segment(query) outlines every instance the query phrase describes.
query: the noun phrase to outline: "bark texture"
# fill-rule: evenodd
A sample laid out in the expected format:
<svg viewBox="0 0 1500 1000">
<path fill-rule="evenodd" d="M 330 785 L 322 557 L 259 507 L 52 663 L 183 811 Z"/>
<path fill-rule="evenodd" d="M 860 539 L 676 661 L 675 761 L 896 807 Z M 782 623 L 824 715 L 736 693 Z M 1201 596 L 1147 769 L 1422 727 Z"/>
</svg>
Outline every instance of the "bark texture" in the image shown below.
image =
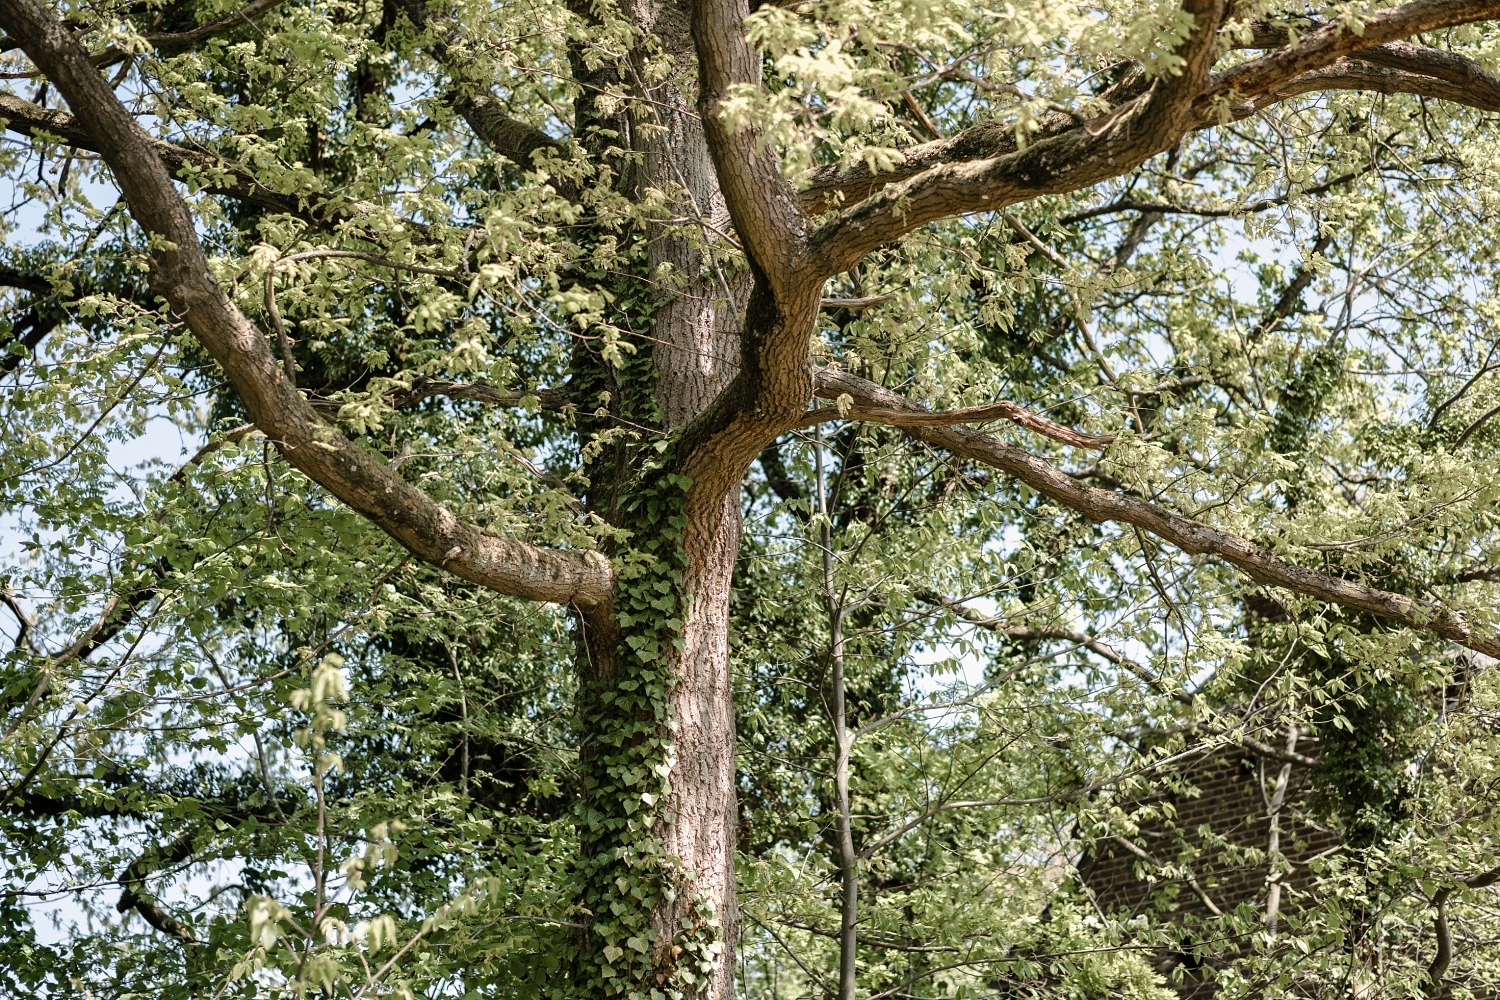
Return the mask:
<svg viewBox="0 0 1500 1000">
<path fill-rule="evenodd" d="M 613 442 L 588 463 L 590 509 L 636 535 L 617 553 L 550 549 L 466 524 L 325 421 L 283 370 L 266 335 L 215 284 L 174 177 L 211 173 L 214 194 L 301 217 L 357 219 L 366 206 L 331 195 L 316 205 L 263 188 L 214 156 L 146 135 L 91 58 L 44 0 L 4 0 L 0 25 L 70 105 L 72 115 L 0 94 L 5 127 L 28 137 L 42 132 L 104 157 L 140 227 L 164 240 L 154 257 L 153 286 L 219 363 L 255 424 L 294 466 L 424 560 L 505 595 L 570 604 L 579 615 L 583 790 L 580 826 L 591 901 L 603 907 L 619 878 L 647 875 L 649 953 L 609 994 L 661 989 L 687 960 L 707 956 L 708 973 L 680 992 L 721 1000 L 734 996 L 736 791 L 734 719 L 728 649 L 730 584 L 741 539 L 740 486 L 749 464 L 788 430 L 837 417 L 889 423 L 913 437 L 999 469 L 1090 518 L 1134 524 L 1188 551 L 1221 557 L 1254 580 L 1367 611 L 1500 656 L 1500 643 L 1449 609 L 1295 565 L 1238 537 L 1123 493 L 1089 487 L 1026 452 L 959 424 L 1002 418 L 1076 447 L 1106 448 L 1111 438 L 1079 433 L 1006 401 L 940 415 L 871 382 L 812 368 L 808 352 L 826 281 L 925 223 L 1088 187 L 1125 173 L 1227 115 L 1244 118 L 1301 92 L 1347 89 L 1411 93 L 1500 110 L 1500 79 L 1467 59 L 1405 41 L 1419 33 L 1500 16 L 1500 2 L 1424 0 L 1376 13 L 1357 31 L 1344 24 L 1312 26 L 1289 45 L 1285 28 L 1257 26 L 1250 40 L 1266 53 L 1216 76 L 1226 0 L 1184 0 L 1195 27 L 1180 47 L 1181 72 L 1149 80 L 1139 71 L 1125 73 L 1092 119 L 1056 114 L 1020 149 L 1010 128 L 987 124 L 907 149 L 893 170 L 823 168 L 800 193 L 786 181 L 774 150 L 755 127 L 730 128 L 720 112 L 737 88 L 762 86 L 762 58 L 745 41 L 746 0 L 630 0 L 620 8 L 636 36 L 622 60 L 591 65 L 576 52 L 573 136 L 565 143 L 507 115 L 492 88 L 464 67 L 462 24 L 432 22 L 420 0 L 401 0 L 407 17 L 432 31 L 431 53 L 450 76 L 445 93 L 482 143 L 523 165 L 577 154 L 616 177 L 614 194 L 636 200 L 663 195 L 661 214 L 630 233 L 638 271 L 623 280 L 643 305 L 623 321 L 637 339 L 638 363 L 612 364 L 581 337 L 569 387 L 542 395 L 544 405 L 588 411 L 608 394 L 609 414 L 579 417 L 582 435 L 619 421 L 668 432 L 666 459 L 652 466 L 649 448 Z M 668 795 L 643 832 L 621 805 L 620 740 L 662 774 Z M 627 601 L 626 556 L 647 554 L 628 568 L 668 584 L 656 621 Z M 428 381 L 412 388 L 409 401 L 437 393 L 513 406 L 523 394 Z M 583 982 L 617 942 L 594 925 L 579 936 Z M 855 994 L 854 888 L 848 890 L 843 995 Z M 159 42 L 187 46 L 224 29 L 223 19 Z M 613 221 L 598 216 L 579 225 L 601 243 L 617 236 Z M 650 857 L 618 849 L 620 830 L 650 841 Z M 626 698 L 641 679 L 662 685 L 655 701 Z M 845 837 L 846 888 L 854 886 L 853 842 Z M 585 21 L 602 15 L 582 0 L 574 12 Z M 816 392 L 841 407 L 808 410 Z M 249 15 L 272 10 L 279 0 L 256 0 Z M 1441 982 L 1447 959 L 1439 955 L 1431 980 Z"/>
</svg>

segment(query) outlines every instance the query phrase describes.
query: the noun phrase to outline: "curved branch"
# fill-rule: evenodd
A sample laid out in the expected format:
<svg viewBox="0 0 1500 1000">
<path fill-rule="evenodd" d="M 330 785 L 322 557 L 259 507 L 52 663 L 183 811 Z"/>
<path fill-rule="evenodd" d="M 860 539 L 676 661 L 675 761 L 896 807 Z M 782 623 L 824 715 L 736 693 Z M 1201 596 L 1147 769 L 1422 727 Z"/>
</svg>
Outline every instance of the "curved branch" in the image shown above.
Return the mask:
<svg viewBox="0 0 1500 1000">
<path fill-rule="evenodd" d="M 1296 43 L 1241 65 L 1219 76 L 1212 87 L 1199 98 L 1199 105 L 1210 104 L 1224 95 L 1254 96 L 1275 90 L 1282 84 L 1304 73 L 1326 67 L 1348 55 L 1440 28 L 1457 26 L 1500 17 L 1500 0 L 1417 0 L 1411 3 L 1361 18 L 1358 23 L 1344 22 L 1323 25 L 1301 36 Z"/>
<path fill-rule="evenodd" d="M 1445 994 L 1444 979 L 1453 955 L 1453 944 L 1448 920 L 1447 905 L 1451 896 L 1460 889 L 1470 889 L 1485 888 L 1500 881 L 1500 867 L 1495 867 L 1477 875 L 1461 880 L 1457 886 L 1446 886 L 1438 890 L 1432 901 L 1435 909 L 1434 930 L 1438 945 L 1437 951 L 1427 970 L 1427 979 L 1423 991 L 1425 997 L 1435 1000 Z"/>
<path fill-rule="evenodd" d="M 1083 484 L 1036 456 L 977 431 L 960 427 L 905 427 L 906 434 L 1010 474 L 1038 492 L 1096 522 L 1118 521 L 1145 530 L 1193 555 L 1212 555 L 1236 567 L 1252 580 L 1380 616 L 1408 627 L 1429 632 L 1490 656 L 1500 656 L 1500 637 L 1475 633 L 1462 612 L 1288 563 L 1244 538 L 1131 497 Z M 824 372 L 818 381 L 820 396 L 847 394 L 859 405 L 917 413 L 925 409 L 870 381 L 841 373 Z"/>
<path fill-rule="evenodd" d="M 529 599 L 601 608 L 609 603 L 613 580 L 608 560 L 595 550 L 551 550 L 494 535 L 463 521 L 321 420 L 312 407 L 291 385 L 270 348 L 267 337 L 244 316 L 213 279 L 190 214 L 160 154 L 55 14 L 36 0 L 8 0 L 0 10 L 0 22 L 70 104 L 113 173 L 137 222 L 156 238 L 152 283 L 222 368 L 256 426 L 274 442 L 288 462 L 425 561 L 498 592 Z"/>
<path fill-rule="evenodd" d="M 1456 83 L 1433 76 L 1398 69 L 1354 58 L 1337 60 L 1324 68 L 1304 73 L 1285 82 L 1259 100 L 1251 102 L 1245 110 L 1253 113 L 1285 99 L 1310 93 L 1340 90 L 1370 92 L 1390 95 L 1406 94 L 1463 105 L 1486 111 L 1500 111 L 1500 84 L 1492 80 L 1489 85 Z M 1244 111 L 1238 111 L 1237 118 L 1246 116 Z"/>
<path fill-rule="evenodd" d="M 1500 110 L 1500 79 L 1464 56 L 1403 42 L 1404 38 L 1437 28 L 1500 17 L 1500 0 L 1421 0 L 1368 17 L 1358 29 L 1349 24 L 1315 26 L 1297 41 L 1210 80 L 1206 78 L 1213 32 L 1196 32 L 1202 62 L 1192 62 L 1184 74 L 1141 93 L 1138 84 L 1120 87 L 1109 109 L 1083 124 L 1061 112 L 1045 118 L 1026 149 L 1019 149 L 1011 126 L 985 122 L 954 137 L 906 149 L 895 169 L 877 174 L 868 167 L 818 170 L 800 200 L 805 211 L 816 214 L 846 195 L 857 202 L 813 234 L 813 253 L 821 267 L 842 270 L 868 252 L 930 221 L 973 212 L 998 210 L 1028 198 L 1077 190 L 1122 174 L 1173 145 L 1189 132 L 1218 125 L 1225 99 L 1230 119 L 1246 118 L 1283 99 L 1312 91 L 1338 89 L 1417 94 L 1488 110 Z M 1289 38 L 1285 29 L 1262 29 L 1253 40 L 1255 46 L 1281 45 Z"/>
<path fill-rule="evenodd" d="M 946 411 L 912 410 L 874 406 L 849 405 L 847 399 L 842 406 L 813 409 L 804 415 L 798 426 L 810 426 L 830 420 L 842 419 L 878 423 L 904 429 L 983 423 L 1003 419 L 1062 443 L 1081 448 L 1102 450 L 1115 440 L 1115 434 L 1093 435 L 1062 425 L 1011 401 L 1004 401 Z M 815 384 L 820 396 L 837 400 L 840 394 L 829 396 L 820 389 L 824 381 L 833 384 L 834 374 L 825 369 L 817 372 Z"/>
<path fill-rule="evenodd" d="M 1186 0 L 1182 10 L 1193 18 L 1195 26 L 1176 53 L 1183 62 L 1180 75 L 1159 77 L 1148 91 L 1086 122 L 1013 152 L 965 162 L 941 162 L 907 180 L 886 186 L 817 229 L 810 239 L 810 255 L 821 274 L 832 275 L 848 269 L 873 250 L 929 222 L 974 211 L 997 211 L 1024 200 L 1077 190 L 1130 171 L 1154 155 L 1174 146 L 1198 121 L 1195 100 L 1209 82 L 1218 28 L 1224 13 L 1224 0 Z"/>
<path fill-rule="evenodd" d="M 520 121 L 505 113 L 500 101 L 488 87 L 472 83 L 472 72 L 469 80 L 464 80 L 464 59 L 453 50 L 461 45 L 460 22 L 452 15 L 435 18 L 424 0 L 400 0 L 399 8 L 418 30 L 431 32 L 432 41 L 428 48 L 449 74 L 459 81 L 458 87 L 449 95 L 449 102 L 481 141 L 493 151 L 524 167 L 533 166 L 535 153 L 562 154 L 567 150 L 564 144 L 532 125 Z"/>
</svg>

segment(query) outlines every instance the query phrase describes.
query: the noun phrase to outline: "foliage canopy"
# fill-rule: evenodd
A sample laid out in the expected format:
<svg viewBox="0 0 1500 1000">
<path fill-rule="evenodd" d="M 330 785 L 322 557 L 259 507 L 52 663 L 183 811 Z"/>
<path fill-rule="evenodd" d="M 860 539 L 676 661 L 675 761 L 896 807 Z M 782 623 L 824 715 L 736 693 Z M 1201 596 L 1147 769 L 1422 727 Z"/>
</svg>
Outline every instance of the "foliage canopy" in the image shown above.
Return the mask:
<svg viewBox="0 0 1500 1000">
<path fill-rule="evenodd" d="M 0 991 L 45 996 L 259 997 L 1173 997 L 1211 983 L 1221 996 L 1482 995 L 1500 988 L 1495 910 L 1500 636 L 1499 412 L 1500 2 L 1286 3 L 1264 0 L 952 2 L 673 0 L 6 0 L 0 10 L 5 213 L 0 222 L 0 594 L 7 620 L 0 705 Z M 1217 761 L 1242 795 L 1204 814 Z"/>
</svg>

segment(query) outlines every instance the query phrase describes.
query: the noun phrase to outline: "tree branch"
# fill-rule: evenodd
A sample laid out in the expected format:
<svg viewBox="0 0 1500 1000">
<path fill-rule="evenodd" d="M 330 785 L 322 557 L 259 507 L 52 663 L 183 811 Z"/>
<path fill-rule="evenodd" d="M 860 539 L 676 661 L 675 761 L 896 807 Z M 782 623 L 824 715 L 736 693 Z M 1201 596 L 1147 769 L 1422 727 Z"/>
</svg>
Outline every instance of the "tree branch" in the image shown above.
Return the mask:
<svg viewBox="0 0 1500 1000">
<path fill-rule="evenodd" d="M 793 191 L 782 174 L 776 153 L 759 127 L 726 120 L 723 104 L 740 89 L 761 87 L 762 62 L 746 41 L 745 17 L 749 14 L 745 0 L 701 0 L 693 4 L 692 31 L 699 64 L 700 93 L 698 102 L 708 145 L 728 211 L 752 264 L 769 279 L 773 289 L 809 280 L 801 267 L 805 244 L 806 222 Z"/>
<path fill-rule="evenodd" d="M 152 927 L 181 941 L 189 947 L 197 947 L 200 943 L 186 925 L 164 909 L 154 895 L 147 889 L 145 880 L 152 871 L 183 861 L 192 854 L 194 837 L 189 833 L 181 835 L 164 850 L 148 848 L 130 864 L 121 878 L 122 892 L 116 908 L 121 913 L 134 909 Z"/>
<path fill-rule="evenodd" d="M 0 10 L 0 25 L 20 41 L 25 51 L 68 102 L 113 173 L 138 224 L 162 242 L 153 255 L 153 285 L 223 369 L 254 423 L 274 442 L 287 461 L 421 558 L 472 582 L 517 597 L 595 607 L 608 605 L 613 574 L 601 552 L 549 550 L 491 534 L 461 520 L 319 419 L 310 404 L 296 392 L 277 363 L 266 336 L 245 317 L 212 278 L 190 214 L 155 143 L 142 131 L 59 19 L 38 0 L 9 0 Z"/>
<path fill-rule="evenodd" d="M 1072 629 L 1011 624 L 1002 619 L 984 615 L 958 601 L 927 590 L 917 595 L 924 602 L 943 608 L 969 624 L 1011 638 L 1025 640 L 1054 640 L 1068 642 L 1091 651 L 1113 665 L 1123 668 L 1156 692 L 1184 705 L 1194 705 L 1194 697 L 1183 689 L 1169 689 L 1162 678 L 1146 667 L 1122 655 L 1112 647 L 1092 636 Z M 1247 735 L 1233 736 L 1234 742 L 1266 758 L 1307 767 L 1316 766 L 1319 762 L 1314 758 L 1298 753 L 1293 749 L 1284 751 Z"/>
<path fill-rule="evenodd" d="M 1345 56 L 1429 31 L 1500 17 L 1500 0 L 1416 0 L 1410 4 L 1362 17 L 1357 25 L 1347 22 L 1322 25 L 1301 36 L 1296 43 L 1241 65 L 1219 76 L 1197 102 L 1200 107 L 1211 105 L 1216 99 L 1230 94 L 1251 97 L 1277 90 L 1281 85 L 1302 74 L 1329 66 Z"/>
<path fill-rule="evenodd" d="M 1462 612 L 1439 604 L 1425 604 L 1412 598 L 1285 562 L 1244 538 L 1166 510 L 1148 502 L 1083 484 L 1036 456 L 977 431 L 960 427 L 903 427 L 909 436 L 1004 471 L 1042 494 L 1098 523 L 1113 521 L 1132 525 L 1166 540 L 1188 554 L 1213 555 L 1236 567 L 1252 580 L 1380 616 L 1408 627 L 1429 632 L 1488 655 L 1500 656 L 1500 637 L 1477 634 Z M 918 413 L 925 409 L 872 382 L 851 375 L 824 371 L 819 380 L 818 394 L 825 399 L 848 393 L 858 405 Z"/>
<path fill-rule="evenodd" d="M 1152 156 L 1172 147 L 1195 123 L 1194 100 L 1208 83 L 1218 28 L 1224 12 L 1224 0 L 1187 0 L 1183 8 L 1196 24 L 1177 52 L 1183 63 L 1179 75 L 1158 77 L 1149 90 L 1093 119 L 1054 136 L 1036 139 L 1024 149 L 965 162 L 941 162 L 905 181 L 887 185 L 817 229 L 811 236 L 809 254 L 822 275 L 832 275 L 848 269 L 871 251 L 931 221 L 975 211 L 997 211 L 1024 200 L 1076 190 L 1128 172 Z"/>
<path fill-rule="evenodd" d="M 804 416 L 798 426 L 812 426 L 826 421 L 842 419 L 878 423 L 904 429 L 927 427 L 940 427 L 990 422 L 1003 419 L 1062 443 L 1081 448 L 1102 450 L 1115 440 L 1115 435 L 1093 435 L 1062 425 L 1013 402 L 1004 401 L 946 411 L 913 410 L 859 405 L 850 405 L 812 409 Z M 815 373 L 816 393 L 824 398 L 838 399 L 838 395 L 830 397 L 823 392 L 822 383 L 835 378 L 835 374 L 824 368 Z"/>
<path fill-rule="evenodd" d="M 251 20 L 283 4 L 287 0 L 252 0 L 241 9 L 185 31 L 170 33 L 146 33 L 142 37 L 156 49 L 164 51 L 174 51 L 184 49 L 235 28 L 250 24 Z"/>
<path fill-rule="evenodd" d="M 1474 889 L 1487 887 L 1500 881 L 1500 865 L 1478 874 L 1461 880 L 1457 886 L 1446 886 L 1438 890 L 1433 899 L 1435 911 L 1434 928 L 1438 943 L 1438 949 L 1428 969 L 1427 981 L 1424 985 L 1424 997 L 1434 1000 L 1444 995 L 1444 979 L 1453 955 L 1452 939 L 1448 921 L 1447 908 L 1448 901 L 1455 892 L 1463 888 Z"/>
<path fill-rule="evenodd" d="M 232 164 L 213 155 L 142 135 L 146 142 L 174 176 L 186 176 L 212 193 L 229 196 L 271 212 L 301 215 L 305 208 L 296 200 L 238 175 Z M 35 139 L 40 133 L 55 137 L 71 147 L 101 154 L 100 146 L 74 115 L 42 107 L 7 93 L 0 92 L 0 118 L 4 118 L 6 130 Z"/>
<path fill-rule="evenodd" d="M 465 59 L 454 47 L 461 48 L 460 22 L 453 16 L 434 18 L 425 0 L 400 0 L 399 8 L 418 30 L 431 31 L 433 40 L 428 48 L 458 84 L 449 97 L 450 103 L 482 142 L 492 150 L 523 167 L 533 167 L 535 153 L 561 154 L 567 151 L 565 145 L 534 126 L 520 121 L 505 113 L 501 103 L 490 88 L 474 82 L 471 74 L 464 73 Z"/>
<path fill-rule="evenodd" d="M 1001 209 L 1022 200 L 1080 189 L 1121 174 L 1172 145 L 1188 131 L 1215 126 L 1220 122 L 1219 100 L 1230 99 L 1230 118 L 1246 118 L 1281 100 L 1312 91 L 1341 89 L 1414 94 L 1500 111 L 1500 80 L 1466 57 L 1402 42 L 1403 38 L 1436 28 L 1500 17 L 1498 0 L 1421 0 L 1370 16 L 1358 33 L 1348 24 L 1316 26 L 1296 42 L 1208 81 L 1205 76 L 1213 39 L 1200 32 L 1194 37 L 1208 47 L 1194 49 L 1203 59 L 1166 87 L 1161 79 L 1148 91 L 1122 86 L 1112 107 L 1080 126 L 1072 116 L 1059 113 L 1044 119 L 1025 151 L 1017 147 L 1012 128 L 1001 123 L 984 123 L 954 137 L 908 148 L 894 169 L 877 174 L 867 166 L 816 171 L 800 202 L 809 214 L 825 210 L 839 197 L 850 196 L 856 203 L 812 235 L 813 253 L 822 266 L 838 269 L 925 223 L 953 215 Z M 1286 29 L 1259 29 L 1255 46 L 1285 43 Z M 1187 94 L 1190 110 L 1179 103 Z"/>
<path fill-rule="evenodd" d="M 1240 114 L 1253 113 L 1285 99 L 1310 93 L 1342 90 L 1380 93 L 1389 95 L 1406 94 L 1463 105 L 1486 111 L 1500 111 L 1500 87 L 1493 88 L 1480 84 L 1468 85 L 1450 82 L 1440 78 L 1384 66 L 1353 58 L 1338 60 L 1325 67 L 1304 73 L 1280 84 L 1260 100 L 1251 102 Z"/>
<path fill-rule="evenodd" d="M 549 412 L 560 412 L 573 401 L 567 386 L 529 390 L 502 390 L 486 383 L 465 383 L 419 377 L 413 381 L 410 389 L 394 393 L 390 401 L 393 407 L 406 408 L 434 395 L 460 400 L 472 400 L 500 407 L 520 407 L 533 400 L 536 409 Z"/>
</svg>

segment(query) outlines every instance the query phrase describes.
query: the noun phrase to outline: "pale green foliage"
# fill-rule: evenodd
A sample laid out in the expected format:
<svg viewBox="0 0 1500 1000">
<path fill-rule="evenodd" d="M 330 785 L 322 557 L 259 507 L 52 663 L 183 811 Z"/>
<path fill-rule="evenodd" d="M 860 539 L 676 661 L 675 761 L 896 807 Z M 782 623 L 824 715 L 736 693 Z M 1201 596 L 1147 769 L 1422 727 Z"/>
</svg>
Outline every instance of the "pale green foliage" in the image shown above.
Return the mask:
<svg viewBox="0 0 1500 1000">
<path fill-rule="evenodd" d="M 420 566 L 245 433 L 171 479 L 178 457 L 242 422 L 212 367 L 145 287 L 146 245 L 94 159 L 0 146 L 12 200 L 1 264 L 42 278 L 66 310 L 43 345 L 0 381 L 0 571 L 37 628 L 5 658 L 0 825 L 0 990 L 51 996 L 544 996 L 564 990 L 578 924 L 574 644 L 566 612 L 497 597 Z M 1326 883 L 1267 935 L 1262 894 L 1203 926 L 1250 943 L 1223 980 L 1221 996 L 1286 996 L 1293 988 L 1398 997 L 1419 989 L 1433 951 L 1431 895 L 1494 864 L 1500 677 L 1482 670 L 1445 698 L 1453 651 L 1431 638 L 1254 584 L 1127 528 L 1095 526 L 1005 479 L 874 426 L 781 442 L 790 491 L 762 464 L 750 472 L 732 632 L 741 735 L 742 989 L 758 999 L 821 995 L 837 964 L 837 857 L 832 845 L 824 586 L 810 501 L 814 446 L 827 449 L 837 592 L 850 617 L 853 765 L 862 894 L 861 990 L 870 995 L 1171 997 L 1158 955 L 1181 944 L 1174 920 L 1102 908 L 1076 869 L 1092 845 L 1162 825 L 1142 796 L 1171 782 L 1183 754 L 1252 737 L 1279 746 L 1290 723 L 1329 742 L 1409 709 L 1402 728 L 1361 744 L 1391 792 L 1378 843 L 1315 862 Z M 1280 104 L 1272 115 L 1202 132 L 1117 183 L 1016 207 L 1013 218 L 1067 263 L 1059 267 L 998 214 L 929 225 L 830 283 L 827 295 L 888 296 L 872 309 L 823 315 L 813 354 L 941 409 L 1010 399 L 1080 430 L 1118 436 L 1101 455 L 997 426 L 993 430 L 1083 477 L 1249 537 L 1293 562 L 1448 601 L 1480 629 L 1500 629 L 1496 596 L 1500 343 L 1500 143 L 1480 112 L 1406 97 L 1337 93 Z M 249 316 L 268 317 L 267 274 L 296 343 L 300 381 L 350 433 L 467 521 L 565 549 L 629 538 L 581 508 L 586 463 L 620 442 L 667 450 L 667 437 L 641 421 L 580 430 L 604 397 L 573 398 L 561 414 L 443 399 L 393 406 L 429 378 L 528 391 L 565 382 L 580 341 L 623 369 L 648 363 L 640 333 L 635 228 L 692 233 L 732 269 L 737 258 L 675 190 L 619 191 L 628 155 L 592 160 L 571 128 L 580 90 L 569 65 L 620 67 L 636 32 L 613 7 L 464 0 L 440 8 L 461 29 L 445 64 L 405 21 L 379 29 L 379 3 L 288 3 L 184 53 L 151 52 L 141 35 L 160 5 L 72 6 L 89 46 L 139 54 L 120 70 L 119 93 L 155 134 L 222 157 L 268 190 L 337 209 L 320 223 L 205 192 L 197 166 L 183 171 L 217 279 Z M 1089 112 L 1111 67 L 1128 60 L 1168 76 L 1187 25 L 1173 4 L 835 0 L 756 11 L 746 28 L 765 55 L 766 86 L 732 95 L 731 120 L 761 130 L 797 183 L 827 164 L 893 166 L 900 150 L 931 138 L 903 95 L 943 134 L 994 121 L 1025 141 L 1057 106 Z M 444 97 L 451 84 L 491 88 L 510 116 L 570 142 L 564 151 L 511 163 L 478 142 Z M 1491 889 L 1453 895 L 1459 986 L 1491 989 L 1500 977 Z M 90 657 L 48 665 L 119 594 L 138 613 Z M 148 890 L 198 944 L 116 905 L 142 859 Z M 1475 26 L 1449 31 L 1443 43 L 1495 66 L 1500 35 Z M 1049 637 L 1008 637 L 957 615 L 941 598 Z M 655 127 L 627 78 L 601 98 L 630 105 L 643 132 Z M 1159 211 L 1128 262 L 1108 264 L 1144 211 Z M 6 288 L 1 336 L 18 324 L 34 293 Z M 1120 665 L 1057 630 L 1094 636 L 1141 669 Z M 194 24 L 238 8 L 225 0 L 187 5 Z M 1237 11 L 1244 20 L 1303 10 L 1262 1 Z M 1306 273 L 1301 299 L 1276 316 L 1278 298 Z M 1183 879 L 1209 857 L 1152 868 Z M 1263 847 L 1226 849 L 1270 871 Z M 354 251 L 424 272 L 314 251 Z M 651 83 L 682 68 L 647 59 Z M 1319 5 L 1351 18 L 1367 6 Z"/>
</svg>

